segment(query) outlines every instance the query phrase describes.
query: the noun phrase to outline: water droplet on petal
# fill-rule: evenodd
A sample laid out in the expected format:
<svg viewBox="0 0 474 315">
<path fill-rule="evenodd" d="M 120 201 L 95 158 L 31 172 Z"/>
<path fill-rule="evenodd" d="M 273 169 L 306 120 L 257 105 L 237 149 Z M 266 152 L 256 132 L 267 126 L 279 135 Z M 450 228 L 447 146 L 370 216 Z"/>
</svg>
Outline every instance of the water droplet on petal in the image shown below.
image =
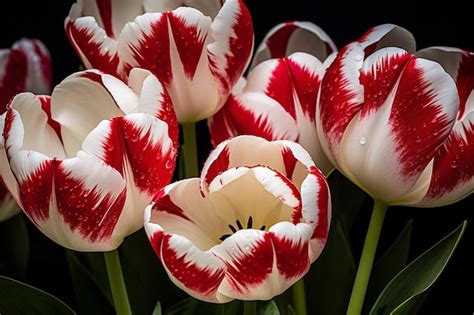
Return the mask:
<svg viewBox="0 0 474 315">
<path fill-rule="evenodd" d="M 367 143 L 367 139 L 364 137 L 360 137 L 359 140 L 358 140 L 361 145 L 365 145 Z"/>
</svg>

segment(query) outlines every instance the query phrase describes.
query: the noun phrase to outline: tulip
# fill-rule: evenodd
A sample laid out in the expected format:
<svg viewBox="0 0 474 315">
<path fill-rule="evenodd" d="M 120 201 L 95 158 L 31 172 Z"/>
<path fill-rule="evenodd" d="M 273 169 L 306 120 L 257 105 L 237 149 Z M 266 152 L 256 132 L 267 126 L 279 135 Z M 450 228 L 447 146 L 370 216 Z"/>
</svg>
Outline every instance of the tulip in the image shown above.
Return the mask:
<svg viewBox="0 0 474 315">
<path fill-rule="evenodd" d="M 396 47 L 385 47 L 386 43 L 401 44 L 406 43 L 405 47 L 410 51 L 414 51 L 414 44 L 403 37 L 391 41 L 381 36 L 381 26 L 362 37 L 361 41 L 350 43 L 342 49 L 327 70 L 322 81 L 317 118 L 318 133 L 323 149 L 328 157 L 340 171 L 374 198 L 387 205 L 415 203 L 421 200 L 427 191 L 433 160 L 438 149 L 443 146 L 454 126 L 459 106 L 459 99 L 454 81 L 438 63 L 412 54 L 404 49 Z"/>
<path fill-rule="evenodd" d="M 145 211 L 145 229 L 151 244 L 173 282 L 192 296 L 205 301 L 224 303 L 234 299 L 247 300 L 267 300 L 281 293 L 303 276 L 321 252 L 326 242 L 330 223 L 331 209 L 329 191 L 325 177 L 316 167 L 308 153 L 299 144 L 289 141 L 278 141 L 270 142 L 256 136 L 239 136 L 219 144 L 205 162 L 200 178 L 192 178 L 180 181 L 164 187 Z"/>
<path fill-rule="evenodd" d="M 450 204 L 462 199 L 473 192 L 474 188 L 474 91 L 474 54 L 457 48 L 445 47 L 431 47 L 419 51 L 416 55 L 438 62 L 455 80 L 460 102 L 454 125 L 445 141 L 438 149 L 431 163 L 430 173 L 424 186 L 429 188 L 422 199 L 414 205 L 419 206 L 438 206 Z"/>
<path fill-rule="evenodd" d="M 3 132 L 0 148 L 2 157 L 1 174 L 7 187 L 30 220 L 48 237 L 64 247 L 80 251 L 108 251 L 117 248 L 126 236 L 136 231 L 143 226 L 143 209 L 160 189 L 170 181 L 175 165 L 177 141 L 177 124 L 168 95 L 156 77 L 142 69 L 132 69 L 127 85 L 115 77 L 92 70 L 75 73 L 63 80 L 53 91 L 51 96 L 22 93 L 16 96 L 8 106 L 7 112 L 1 116 L 0 127 Z"/>
<path fill-rule="evenodd" d="M 36 39 L 28 39 L 24 38 L 15 42 L 10 49 L 4 49 L 0 50 L 0 114 L 4 112 L 8 103 L 16 94 L 26 91 L 42 94 L 50 93 L 52 77 L 51 62 L 49 52 L 42 42 Z M 0 222 L 5 221 L 20 211 L 14 200 L 4 186 L 2 178 L 0 176 Z"/>
<path fill-rule="evenodd" d="M 460 101 L 455 81 L 439 63 L 423 58 L 423 54 L 415 55 L 415 42 L 413 36 L 406 30 L 397 26 L 387 24 L 372 28 L 357 41 L 346 45 L 338 54 L 325 73 L 321 85 L 317 109 L 317 125 L 321 146 L 333 164 L 345 175 L 374 198 L 374 205 L 347 313 L 360 315 L 387 206 L 423 203 L 429 205 L 429 187 L 434 185 L 437 200 L 430 205 L 453 202 L 466 195 L 468 191 L 472 191 L 472 175 L 467 179 L 459 176 L 448 183 L 437 183 L 440 174 L 446 175 L 446 160 L 452 161 L 451 153 L 443 152 L 453 144 L 453 139 L 461 135 L 462 144 L 470 142 L 468 134 L 472 132 L 472 124 L 460 132 L 464 125 L 455 125 L 459 112 Z M 457 192 L 451 193 L 455 185 Z M 472 168 L 468 166 L 462 170 Z"/>
<path fill-rule="evenodd" d="M 242 80 L 240 85 L 236 87 L 223 108 L 208 121 L 212 142 L 214 146 L 231 137 L 239 135 L 254 135 L 270 140 L 286 140 L 297 141 L 309 152 L 318 167 L 326 174 L 334 168 L 322 150 L 317 137 L 315 120 L 316 102 L 321 80 L 326 68 L 335 57 L 327 55 L 336 49 L 330 38 L 317 26 L 308 22 L 292 22 L 279 25 L 270 31 L 257 51 L 254 62 L 261 61 L 249 74 L 246 81 Z M 288 56 L 286 54 L 296 50 L 307 51 L 314 54 L 295 52 Z M 271 57 L 275 59 L 266 60 Z"/>
<path fill-rule="evenodd" d="M 161 1 L 85 1 L 79 0 L 72 7 L 65 21 L 65 28 L 67 35 L 86 68 L 96 68 L 125 80 L 128 76 L 131 68 L 136 67 L 147 69 L 157 76 L 169 92 L 180 123 L 191 123 L 209 117 L 220 109 L 226 100 L 231 90 L 247 67 L 253 47 L 253 29 L 250 15 L 242 0 L 212 1 L 183 1 L 179 2 Z"/>
</svg>

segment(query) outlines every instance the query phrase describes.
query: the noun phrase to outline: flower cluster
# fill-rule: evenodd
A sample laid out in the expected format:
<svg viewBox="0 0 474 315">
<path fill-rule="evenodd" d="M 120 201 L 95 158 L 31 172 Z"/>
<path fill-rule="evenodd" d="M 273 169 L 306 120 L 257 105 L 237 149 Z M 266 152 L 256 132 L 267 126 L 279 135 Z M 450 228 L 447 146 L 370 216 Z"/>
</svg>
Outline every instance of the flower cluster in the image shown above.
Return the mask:
<svg viewBox="0 0 474 315">
<path fill-rule="evenodd" d="M 252 19 L 242 0 L 210 1 L 76 1 L 64 23 L 65 32 L 86 69 L 68 76 L 52 89 L 50 57 L 46 48 L 38 40 L 21 40 L 0 54 L 0 176 L 12 197 L 38 229 L 61 246 L 79 251 L 109 251 L 117 249 L 127 236 L 144 227 L 151 245 L 174 283 L 194 297 L 219 304 L 234 300 L 266 300 L 280 294 L 305 275 L 326 244 L 331 221 L 331 196 L 326 178 L 335 168 L 384 205 L 440 206 L 456 202 L 474 192 L 474 54 L 457 48 L 433 47 L 417 51 L 414 37 L 406 29 L 390 24 L 376 26 L 338 51 L 330 36 L 311 22 L 289 22 L 274 27 L 259 45 L 251 61 L 254 46 Z M 214 149 L 205 162 L 200 176 L 172 182 L 180 145 L 179 126 L 191 124 L 207 118 Z M 13 199 L 1 191 L 0 221 L 17 213 Z"/>
</svg>

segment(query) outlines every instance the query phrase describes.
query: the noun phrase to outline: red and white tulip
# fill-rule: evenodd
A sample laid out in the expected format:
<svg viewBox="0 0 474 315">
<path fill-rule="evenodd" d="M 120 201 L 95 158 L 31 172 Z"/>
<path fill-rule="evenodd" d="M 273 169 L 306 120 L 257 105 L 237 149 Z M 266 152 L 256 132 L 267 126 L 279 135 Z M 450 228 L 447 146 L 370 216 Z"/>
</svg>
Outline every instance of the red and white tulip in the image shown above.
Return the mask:
<svg viewBox="0 0 474 315">
<path fill-rule="evenodd" d="M 51 96 L 21 93 L 12 100 L 6 113 L 1 117 L 0 126 L 3 135 L 0 144 L 2 158 L 1 175 L 7 187 L 25 213 L 44 234 L 62 246 L 80 251 L 106 251 L 116 249 L 125 237 L 143 226 L 143 210 L 157 192 L 171 180 L 177 153 L 177 124 L 168 95 L 156 77 L 144 69 L 132 69 L 127 85 L 113 76 L 92 70 L 75 73 L 65 79 L 55 88 Z"/>
<path fill-rule="evenodd" d="M 4 113 L 7 105 L 12 98 L 18 93 L 28 91 L 40 94 L 47 94 L 51 92 L 52 76 L 52 71 L 50 55 L 44 44 L 40 40 L 24 38 L 15 42 L 10 49 L 0 49 L 0 114 Z M 0 176 L 0 222 L 8 219 L 20 211 L 20 210 L 4 185 Z M 4 157 L 0 157 L 0 160 Z"/>
<path fill-rule="evenodd" d="M 454 125 L 444 143 L 437 151 L 433 159 L 430 174 L 428 190 L 422 200 L 415 205 L 420 206 L 436 206 L 449 204 L 457 201 L 474 192 L 474 75 L 474 53 L 451 47 L 431 47 L 419 51 L 417 55 L 438 62 L 455 80 L 460 102 Z"/>
<path fill-rule="evenodd" d="M 251 17 L 242 0 L 210 1 L 135 1 L 111 0 L 107 1 L 87 0 L 79 0 L 72 7 L 65 23 L 66 33 L 78 54 L 87 68 L 96 68 L 124 79 L 128 77 L 131 68 L 136 67 L 147 69 L 157 76 L 167 89 L 171 97 L 179 122 L 184 123 L 194 122 L 211 116 L 221 108 L 232 89 L 248 65 L 253 47 L 253 29 Z"/>
<path fill-rule="evenodd" d="M 200 177 L 183 180 L 166 186 L 145 210 L 145 229 L 152 245 L 173 282 L 191 295 L 202 300 L 218 303 L 224 303 L 234 299 L 247 300 L 267 300 L 283 292 L 304 275 L 321 252 L 327 240 L 331 214 L 330 194 L 325 177 L 316 167 L 310 156 L 299 144 L 289 141 L 270 141 L 254 136 L 239 136 L 223 142 L 211 153 L 204 166 Z"/>
<path fill-rule="evenodd" d="M 435 165 L 441 152 L 450 146 L 454 139 L 461 135 L 466 146 L 472 133 L 472 120 L 467 119 L 461 124 L 455 125 L 459 112 L 459 97 L 455 82 L 439 63 L 414 55 L 414 41 L 407 31 L 392 25 L 381 25 L 367 32 L 359 42 L 350 43 L 342 49 L 327 70 L 322 81 L 317 113 L 318 134 L 324 151 L 339 170 L 373 197 L 387 204 L 415 204 L 426 198 L 430 184 L 443 187 L 444 201 L 438 197 L 436 203 L 443 204 L 453 202 L 462 197 L 470 188 L 465 189 L 464 184 L 472 186 L 472 168 L 468 162 L 458 161 L 466 164 L 471 173 L 469 181 L 461 176 L 454 186 L 465 193 L 451 193 L 452 186 L 435 182 L 438 177 Z M 441 168 L 449 166 L 456 158 L 449 153 Z"/>
<path fill-rule="evenodd" d="M 208 123 L 212 140 L 214 146 L 231 137 L 239 135 L 254 135 L 270 140 L 286 140 L 297 141 L 309 152 L 318 167 L 327 175 L 333 168 L 320 146 L 316 132 L 316 123 L 315 119 L 316 103 L 321 80 L 326 68 L 334 58 L 334 54 L 330 56 L 327 55 L 336 49 L 329 37 L 316 25 L 306 22 L 294 22 L 279 25 L 270 32 L 260 46 L 254 60 L 262 61 L 249 74 L 246 81 L 242 80 L 243 88 L 235 89 L 222 109 L 211 118 Z M 312 53 L 295 52 L 290 55 L 285 54 L 295 50 L 307 51 Z M 270 57 L 275 59 L 265 60 Z"/>
</svg>

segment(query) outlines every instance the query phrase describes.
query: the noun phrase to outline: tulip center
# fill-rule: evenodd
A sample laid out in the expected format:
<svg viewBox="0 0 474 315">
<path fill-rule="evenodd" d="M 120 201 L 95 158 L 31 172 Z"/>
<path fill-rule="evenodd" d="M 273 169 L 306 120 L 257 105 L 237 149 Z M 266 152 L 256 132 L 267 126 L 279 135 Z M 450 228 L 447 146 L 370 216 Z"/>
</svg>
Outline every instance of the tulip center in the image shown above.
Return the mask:
<svg viewBox="0 0 474 315">
<path fill-rule="evenodd" d="M 231 233 L 222 234 L 219 238 L 220 241 L 223 241 L 239 230 L 243 230 L 244 228 L 240 220 L 238 218 L 235 222 L 235 227 L 232 223 L 227 225 Z M 252 216 L 249 216 L 247 222 L 245 230 L 246 229 L 253 229 L 253 220 Z M 266 230 L 266 225 L 262 225 L 259 229 L 259 230 L 264 231 Z"/>
</svg>

